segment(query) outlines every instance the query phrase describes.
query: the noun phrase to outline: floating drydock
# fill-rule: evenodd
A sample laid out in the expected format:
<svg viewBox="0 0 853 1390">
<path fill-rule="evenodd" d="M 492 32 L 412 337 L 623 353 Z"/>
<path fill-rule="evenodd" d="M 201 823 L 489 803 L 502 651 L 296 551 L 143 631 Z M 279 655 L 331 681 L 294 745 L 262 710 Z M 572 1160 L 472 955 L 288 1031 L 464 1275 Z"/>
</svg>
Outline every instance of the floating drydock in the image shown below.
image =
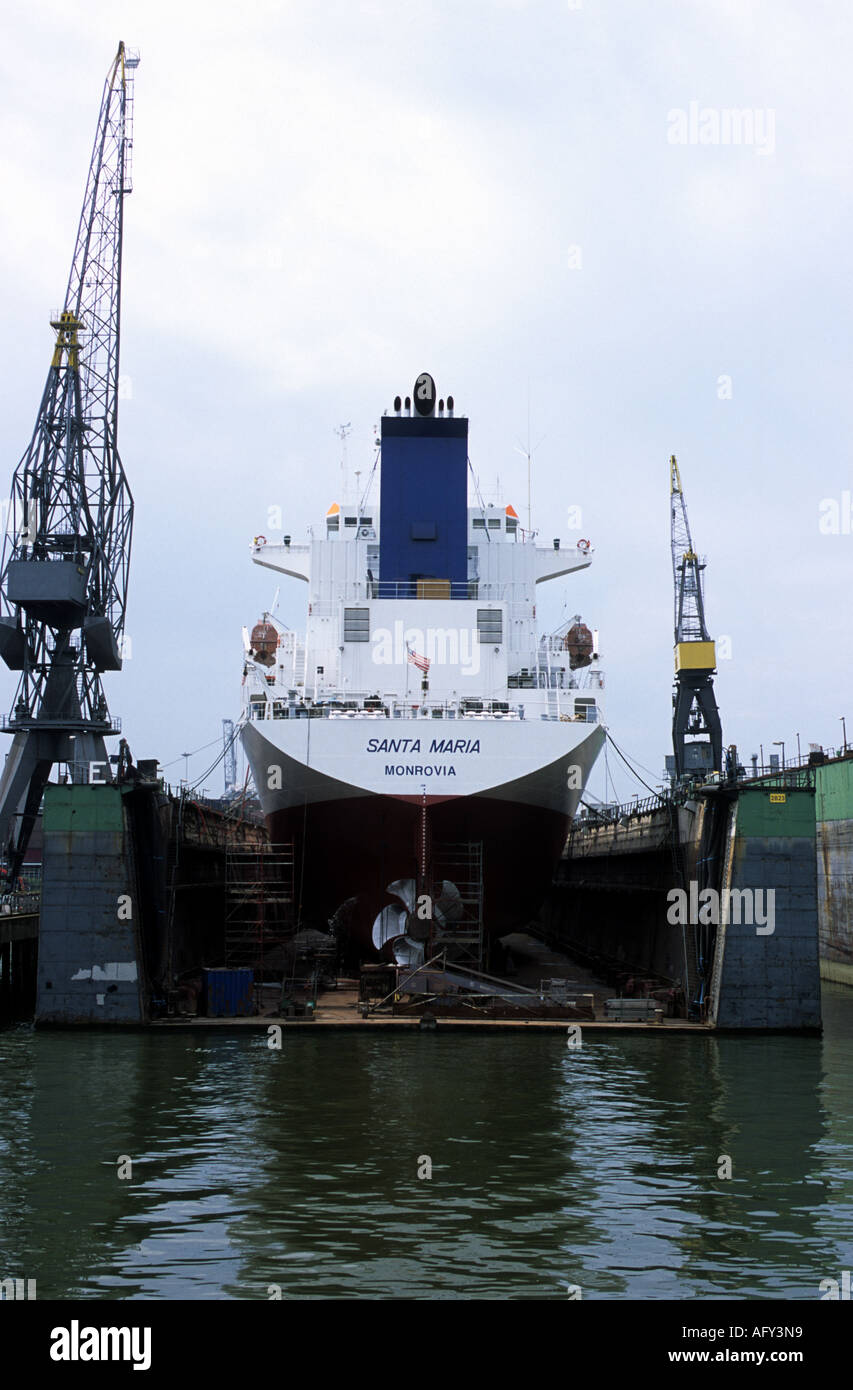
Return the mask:
<svg viewBox="0 0 853 1390">
<path fill-rule="evenodd" d="M 578 822 L 571 836 L 540 928 L 548 943 L 563 953 L 563 964 L 542 965 L 543 980 L 501 979 L 433 961 L 419 983 L 399 964 L 374 965 L 351 984 L 338 977 L 334 935 L 302 931 L 287 891 L 288 859 L 268 846 L 262 826 L 169 793 L 153 778 L 138 777 L 121 786 L 50 786 L 45 794 L 43 875 L 35 978 L 33 904 L 0 921 L 0 947 L 29 951 L 19 958 L 16 1014 L 20 1017 L 25 976 L 35 992 L 30 1015 L 39 1025 L 187 1023 L 226 1025 L 380 1027 L 392 1034 L 401 1027 L 561 1028 L 576 1019 L 583 1027 L 726 1030 L 816 1032 L 820 1030 L 819 901 L 820 838 L 816 830 L 816 769 L 730 785 L 710 784 L 608 820 Z M 832 811 L 835 778 L 845 787 L 850 765 L 823 784 L 821 810 Z M 832 899 L 839 871 L 830 851 L 825 879 Z M 369 970 L 389 975 L 371 986 Z"/>
</svg>

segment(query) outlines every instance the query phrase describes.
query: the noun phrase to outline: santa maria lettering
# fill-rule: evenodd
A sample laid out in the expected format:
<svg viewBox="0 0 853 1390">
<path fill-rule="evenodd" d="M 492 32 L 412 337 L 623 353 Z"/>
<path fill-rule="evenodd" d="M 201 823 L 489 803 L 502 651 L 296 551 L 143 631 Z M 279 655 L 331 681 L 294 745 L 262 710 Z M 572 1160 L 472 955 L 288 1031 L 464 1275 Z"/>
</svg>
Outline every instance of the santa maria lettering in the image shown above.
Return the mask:
<svg viewBox="0 0 853 1390">
<path fill-rule="evenodd" d="M 370 738 L 365 751 L 369 753 L 392 753 L 415 754 L 421 752 L 421 738 Z M 480 754 L 480 740 L 460 738 L 456 739 L 448 738 L 440 739 L 432 738 L 428 750 L 430 754 Z"/>
</svg>

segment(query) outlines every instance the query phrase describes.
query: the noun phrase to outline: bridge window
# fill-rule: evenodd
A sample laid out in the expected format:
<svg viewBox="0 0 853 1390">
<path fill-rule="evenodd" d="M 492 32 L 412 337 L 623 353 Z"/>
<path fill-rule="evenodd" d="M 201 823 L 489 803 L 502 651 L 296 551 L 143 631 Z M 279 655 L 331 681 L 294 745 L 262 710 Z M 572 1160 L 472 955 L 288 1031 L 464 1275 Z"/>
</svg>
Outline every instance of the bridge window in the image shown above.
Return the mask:
<svg viewBox="0 0 853 1390">
<path fill-rule="evenodd" d="M 370 638 L 370 609 L 366 608 L 344 608 L 344 642 L 368 642 Z"/>
<path fill-rule="evenodd" d="M 502 611 L 498 609 L 477 609 L 477 625 L 479 642 L 484 643 L 501 644 L 503 640 L 502 625 Z"/>
</svg>

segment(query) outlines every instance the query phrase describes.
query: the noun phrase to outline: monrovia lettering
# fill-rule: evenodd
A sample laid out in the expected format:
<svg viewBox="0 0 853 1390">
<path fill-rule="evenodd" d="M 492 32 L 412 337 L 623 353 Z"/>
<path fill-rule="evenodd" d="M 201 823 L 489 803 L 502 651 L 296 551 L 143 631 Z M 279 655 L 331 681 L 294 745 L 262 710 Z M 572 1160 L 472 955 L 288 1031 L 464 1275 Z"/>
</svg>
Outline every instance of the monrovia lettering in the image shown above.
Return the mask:
<svg viewBox="0 0 853 1390">
<path fill-rule="evenodd" d="M 442 764 L 430 765 L 403 765 L 385 764 L 385 775 L 432 776 L 457 776 L 456 769 L 451 765 Z"/>
</svg>

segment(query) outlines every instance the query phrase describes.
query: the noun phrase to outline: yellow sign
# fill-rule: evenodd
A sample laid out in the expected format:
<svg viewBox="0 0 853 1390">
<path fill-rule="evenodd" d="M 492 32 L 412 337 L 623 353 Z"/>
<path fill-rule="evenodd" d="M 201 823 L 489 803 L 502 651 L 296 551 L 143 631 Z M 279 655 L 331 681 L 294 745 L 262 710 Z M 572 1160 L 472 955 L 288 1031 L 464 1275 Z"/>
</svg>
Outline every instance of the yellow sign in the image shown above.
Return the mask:
<svg viewBox="0 0 853 1390">
<path fill-rule="evenodd" d="M 769 799 L 771 803 L 786 803 L 786 794 L 782 793 L 770 793 Z"/>
</svg>

